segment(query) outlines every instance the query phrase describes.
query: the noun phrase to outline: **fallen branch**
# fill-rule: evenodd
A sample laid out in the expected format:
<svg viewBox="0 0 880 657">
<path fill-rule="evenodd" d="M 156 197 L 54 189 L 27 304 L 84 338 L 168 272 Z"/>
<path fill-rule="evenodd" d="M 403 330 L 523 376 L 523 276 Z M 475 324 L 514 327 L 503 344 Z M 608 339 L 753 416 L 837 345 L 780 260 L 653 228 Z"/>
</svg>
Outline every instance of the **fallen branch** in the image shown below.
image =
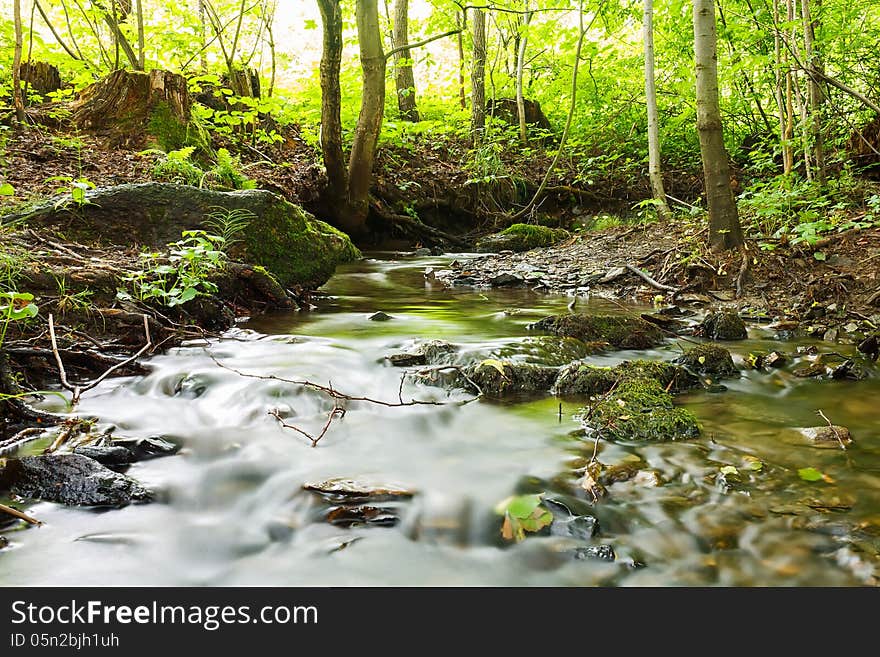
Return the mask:
<svg viewBox="0 0 880 657">
<path fill-rule="evenodd" d="M 130 357 L 111 366 L 102 374 L 88 383 L 76 385 L 70 383 L 58 348 L 55 332 L 53 315 L 50 313 L 48 317 L 49 329 L 52 349 L 59 371 L 59 375 L 61 386 L 72 393 L 71 406 L 75 406 L 79 401 L 83 393 L 96 387 L 112 373 L 117 370 L 135 361 L 152 347 L 152 341 L 149 329 L 149 321 L 147 315 L 143 315 L 144 330 L 146 339 L 146 343 L 140 350 Z"/>
<path fill-rule="evenodd" d="M 839 433 L 832 423 L 823 412 L 821 409 L 817 409 L 817 414 L 823 418 L 827 423 L 829 428 L 830 428 L 838 442 L 842 450 L 846 451 L 846 447 Z"/>
<path fill-rule="evenodd" d="M 6 505 L 0 504 L 0 511 L 7 514 L 25 521 L 33 525 L 41 525 L 42 523 L 34 518 L 24 513 Z"/>
<path fill-rule="evenodd" d="M 659 282 L 654 279 L 646 273 L 634 266 L 626 263 L 625 268 L 638 276 L 654 288 L 665 291 L 675 293 L 679 291 L 679 289 L 675 287 L 666 285 Z"/>
<path fill-rule="evenodd" d="M 283 428 L 294 430 L 309 439 L 313 448 L 316 447 L 318 442 L 322 439 L 329 429 L 333 420 L 337 415 L 341 418 L 345 416 L 346 411 L 344 407 L 338 406 L 338 400 L 329 414 L 326 422 L 321 431 L 317 436 L 313 436 L 299 427 L 286 423 L 276 408 L 268 413 L 276 419 Z"/>
<path fill-rule="evenodd" d="M 748 252 L 744 250 L 742 263 L 736 279 L 735 288 L 735 296 L 737 299 L 742 297 L 745 281 L 749 268 L 749 256 Z"/>
</svg>

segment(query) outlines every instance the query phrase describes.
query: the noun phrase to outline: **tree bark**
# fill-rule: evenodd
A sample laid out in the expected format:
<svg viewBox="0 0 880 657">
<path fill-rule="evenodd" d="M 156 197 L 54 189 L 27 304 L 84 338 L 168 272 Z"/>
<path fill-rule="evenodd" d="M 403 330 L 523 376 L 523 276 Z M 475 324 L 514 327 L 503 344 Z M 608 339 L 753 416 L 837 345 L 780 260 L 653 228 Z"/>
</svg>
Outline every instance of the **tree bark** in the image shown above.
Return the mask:
<svg viewBox="0 0 880 657">
<path fill-rule="evenodd" d="M 14 18 L 14 46 L 13 69 L 12 73 L 13 77 L 13 101 L 16 117 L 19 123 L 24 123 L 25 119 L 25 113 L 21 85 L 20 71 L 22 55 L 23 39 L 23 34 L 21 15 L 21 0 L 14 0 L 13 8 Z"/>
<path fill-rule="evenodd" d="M 320 138 L 323 160 L 328 179 L 327 192 L 332 203 L 341 204 L 345 202 L 347 183 L 347 174 L 342 145 L 341 103 L 340 71 L 343 45 L 342 36 L 342 12 L 340 0 L 318 0 L 323 26 L 323 50 L 320 65 L 320 78 L 322 105 Z"/>
<path fill-rule="evenodd" d="M 405 49 L 394 54 L 395 77 L 398 109 L 403 120 L 414 122 L 419 121 L 415 92 L 415 84 L 410 50 Z M 408 12 L 409 0 L 395 0 L 392 35 L 392 48 L 396 49 L 408 46 Z"/>
<path fill-rule="evenodd" d="M 521 19 L 521 34 L 517 50 L 516 73 L 516 94 L 517 114 L 521 144 L 528 144 L 528 132 L 523 91 L 523 80 L 525 60 L 525 56 L 528 40 L 528 35 L 527 30 L 533 14 L 529 10 L 529 2 L 526 0 L 525 5 L 525 12 Z"/>
<path fill-rule="evenodd" d="M 472 105 L 471 118 L 471 129 L 474 142 L 480 141 L 485 125 L 485 75 L 486 53 L 486 36 L 485 13 L 483 9 L 474 9 L 473 18 L 473 42 L 474 56 L 473 54 L 471 101 Z"/>
<path fill-rule="evenodd" d="M 709 217 L 709 243 L 714 248 L 724 250 L 743 245 L 743 237 L 734 196 L 731 188 L 728 156 L 723 141 L 723 132 L 720 111 L 717 72 L 717 45 L 714 0 L 693 0 L 694 43 L 696 78 L 697 124 L 702 158 Z"/>
<path fill-rule="evenodd" d="M 647 114 L 647 122 L 649 165 L 649 178 L 658 214 L 663 219 L 670 217 L 670 210 L 666 200 L 661 167 L 661 154 L 659 130 L 659 117 L 658 113 L 655 80 L 654 60 L 653 17 L 653 0 L 644 0 L 643 36 L 645 62 L 644 66 Z"/>
<path fill-rule="evenodd" d="M 822 67 L 821 59 L 815 54 L 814 47 L 816 22 L 812 18 L 809 0 L 801 0 L 805 52 L 809 76 L 808 87 L 808 97 L 810 121 L 810 134 L 816 180 L 823 188 L 826 183 L 826 169 L 824 149 L 824 139 L 821 122 L 822 108 L 824 101 L 824 95 L 819 84 L 819 73 Z"/>
<path fill-rule="evenodd" d="M 466 109 L 467 105 L 466 101 L 465 78 L 465 67 L 464 44 L 463 31 L 466 30 L 466 12 L 461 10 L 461 13 L 456 12 L 456 28 L 461 30 L 457 36 L 457 42 L 459 63 L 459 102 L 462 109 Z"/>
<path fill-rule="evenodd" d="M 138 70 L 145 71 L 145 40 L 144 19 L 142 3 L 142 0 L 136 0 L 136 15 L 138 39 Z"/>
<path fill-rule="evenodd" d="M 369 210 L 369 192 L 372 179 L 372 171 L 384 110 L 386 59 L 382 46 L 377 0 L 358 0 L 356 18 L 363 80 L 361 106 L 349 160 L 347 206 L 345 216 L 341 217 L 341 228 L 353 236 L 365 233 L 365 225 Z"/>
</svg>

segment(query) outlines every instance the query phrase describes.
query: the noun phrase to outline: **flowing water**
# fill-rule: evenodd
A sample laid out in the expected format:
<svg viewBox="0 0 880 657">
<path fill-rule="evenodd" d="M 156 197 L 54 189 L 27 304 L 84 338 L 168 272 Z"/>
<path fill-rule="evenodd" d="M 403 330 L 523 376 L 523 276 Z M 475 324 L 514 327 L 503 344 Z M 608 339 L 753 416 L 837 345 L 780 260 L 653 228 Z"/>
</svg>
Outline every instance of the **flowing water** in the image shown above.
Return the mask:
<svg viewBox="0 0 880 657">
<path fill-rule="evenodd" d="M 134 464 L 127 473 L 161 493 L 161 502 L 100 511 L 37 502 L 28 511 L 46 524 L 6 534 L 11 546 L 0 552 L 0 585 L 861 585 L 873 582 L 880 540 L 880 437 L 876 405 L 880 386 L 875 376 L 861 382 L 800 380 L 788 368 L 766 372 L 747 371 L 723 393 L 696 392 L 678 400 L 698 414 L 704 437 L 687 443 L 599 444 L 598 459 L 605 464 L 631 462 L 660 476 L 658 487 L 641 477 L 611 486 L 609 497 L 590 508 L 575 471 L 593 454 L 593 442 L 576 433 L 579 402 L 546 399 L 392 407 L 352 401 L 314 449 L 305 437 L 280 425 L 268 412 L 277 408 L 290 423 L 318 435 L 332 406 L 324 394 L 274 380 L 243 377 L 211 359 L 244 373 L 329 383 L 348 395 L 461 402 L 468 396 L 408 381 L 382 357 L 425 339 L 442 339 L 459 345 L 458 362 L 495 358 L 559 365 L 581 356 L 575 348 L 550 348 L 525 327 L 546 314 L 564 312 L 569 299 L 522 290 L 447 289 L 423 279 L 424 267 L 444 267 L 452 257 L 404 258 L 380 254 L 338 270 L 312 312 L 280 314 L 245 321 L 221 340 L 185 345 L 149 360 L 147 376 L 111 380 L 85 395 L 78 410 L 125 436 L 168 435 L 185 446 L 178 455 Z M 532 535 L 517 545 L 506 545 L 499 535 L 500 519 L 492 509 L 509 495 L 542 491 L 598 518 L 602 530 L 591 542 L 557 535 Z M 302 484 L 339 477 L 402 486 L 417 492 L 413 499 L 384 505 L 401 518 L 397 525 L 361 524 L 347 527 L 324 522 L 325 507 Z M 824 424 L 816 410 L 852 430 L 856 442 L 847 450 L 812 447 L 796 428 Z M 775 342 L 770 334 L 752 326 L 749 340 L 730 344 L 738 362 L 753 349 L 780 348 L 792 354 L 796 344 Z M 651 352 L 612 352 L 586 359 L 607 366 L 631 357 L 673 358 L 686 343 L 673 341 Z M 588 544 L 613 546 L 615 562 L 574 558 L 572 550 Z M 579 302 L 579 310 L 623 313 L 620 304 L 596 299 Z M 726 486 L 718 479 L 721 467 L 738 467 L 741 483 Z M 828 481 L 804 482 L 796 471 L 814 466 Z M 390 321 L 369 321 L 376 310 L 393 316 Z M 823 342 L 823 351 L 852 349 Z M 760 472 L 746 469 L 756 458 L 763 466 Z"/>
</svg>

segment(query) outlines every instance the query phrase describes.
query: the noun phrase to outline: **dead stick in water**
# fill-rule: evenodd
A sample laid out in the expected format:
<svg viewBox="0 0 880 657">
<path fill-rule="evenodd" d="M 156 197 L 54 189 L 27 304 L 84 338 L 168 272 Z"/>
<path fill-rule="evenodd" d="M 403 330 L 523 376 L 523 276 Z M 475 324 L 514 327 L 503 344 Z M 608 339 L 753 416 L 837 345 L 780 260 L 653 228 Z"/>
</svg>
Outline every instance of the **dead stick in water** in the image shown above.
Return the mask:
<svg viewBox="0 0 880 657">
<path fill-rule="evenodd" d="M 846 447 L 839 433 L 832 423 L 823 412 L 821 409 L 817 409 L 817 414 L 823 418 L 827 423 L 829 427 L 833 432 L 835 437 L 838 441 L 842 450 L 846 451 Z"/>
<path fill-rule="evenodd" d="M 34 518 L 24 513 L 6 505 L 0 504 L 0 512 L 2 512 L 20 519 L 25 521 L 33 525 L 41 525 L 42 523 Z"/>
</svg>

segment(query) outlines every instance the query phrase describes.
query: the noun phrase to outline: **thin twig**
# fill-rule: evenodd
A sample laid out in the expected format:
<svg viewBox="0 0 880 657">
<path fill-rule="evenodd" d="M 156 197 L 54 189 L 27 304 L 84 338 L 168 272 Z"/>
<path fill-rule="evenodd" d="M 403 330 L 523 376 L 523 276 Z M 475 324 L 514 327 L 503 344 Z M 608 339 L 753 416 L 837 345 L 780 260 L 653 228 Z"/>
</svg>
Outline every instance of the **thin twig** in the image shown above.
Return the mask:
<svg viewBox="0 0 880 657">
<path fill-rule="evenodd" d="M 661 290 L 674 293 L 679 291 L 678 288 L 660 283 L 643 271 L 636 267 L 630 264 L 626 264 L 625 268 L 631 272 L 634 273 L 645 281 L 654 288 Z"/>
<path fill-rule="evenodd" d="M 842 450 L 846 451 L 846 447 L 839 433 L 832 423 L 823 412 L 821 409 L 817 409 L 817 414 L 823 418 L 827 423 L 830 429 L 831 429 L 839 443 Z"/>
<path fill-rule="evenodd" d="M 341 419 L 345 415 L 346 409 L 338 405 L 338 399 L 333 408 L 328 415 L 328 418 L 321 431 L 317 436 L 313 436 L 307 432 L 300 428 L 285 422 L 276 408 L 268 413 L 276 419 L 283 428 L 294 430 L 309 439 L 313 448 L 316 447 L 318 442 L 322 439 L 329 429 L 333 419 L 338 415 Z"/>
<path fill-rule="evenodd" d="M 0 512 L 2 512 L 20 519 L 25 521 L 33 525 L 41 525 L 42 523 L 34 518 L 24 513 L 6 505 L 0 504 Z"/>
</svg>

